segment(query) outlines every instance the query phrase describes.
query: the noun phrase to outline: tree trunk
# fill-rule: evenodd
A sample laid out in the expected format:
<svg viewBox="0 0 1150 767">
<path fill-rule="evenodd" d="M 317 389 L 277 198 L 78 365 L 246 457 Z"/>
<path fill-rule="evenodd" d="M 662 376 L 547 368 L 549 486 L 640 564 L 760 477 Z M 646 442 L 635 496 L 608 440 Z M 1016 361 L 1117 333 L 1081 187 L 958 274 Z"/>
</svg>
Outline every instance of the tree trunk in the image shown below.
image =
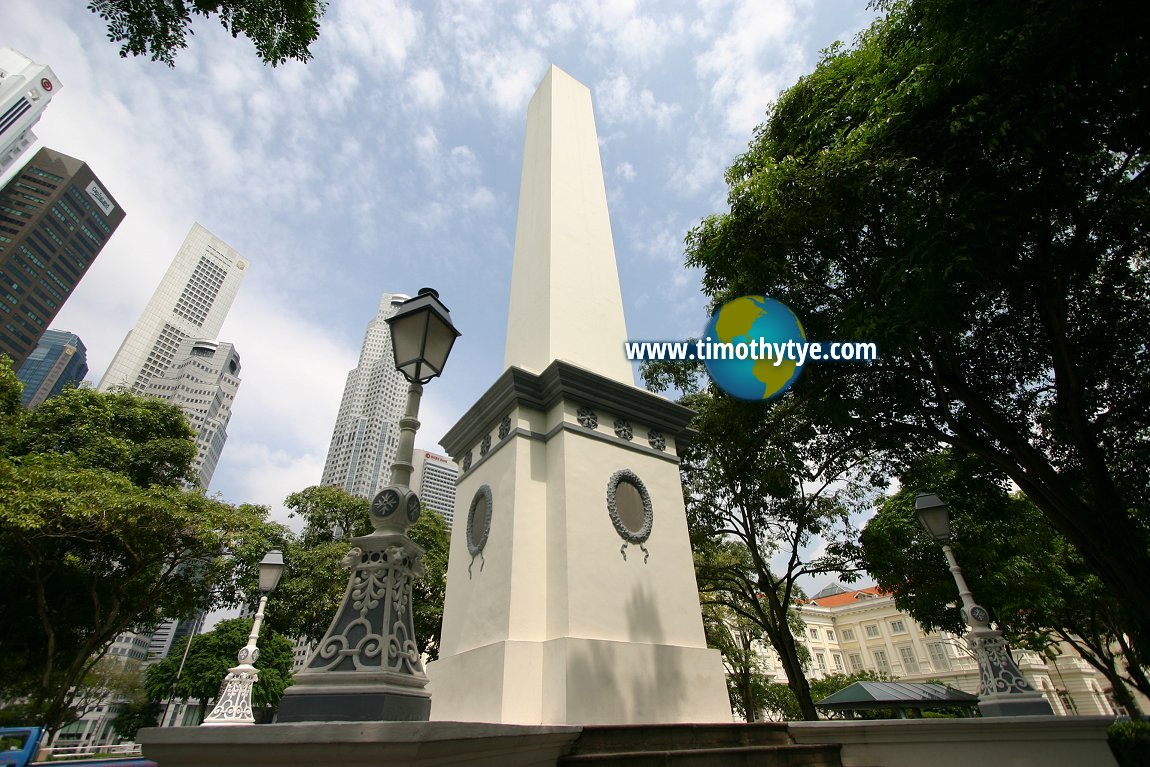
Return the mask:
<svg viewBox="0 0 1150 767">
<path fill-rule="evenodd" d="M 772 619 L 778 628 L 776 635 L 772 640 L 788 678 L 788 686 L 796 697 L 803 719 L 807 721 L 816 721 L 818 717 L 800 659 L 796 642 L 788 621 L 787 606 L 782 604 L 777 595 L 768 590 L 766 596 Z"/>
</svg>

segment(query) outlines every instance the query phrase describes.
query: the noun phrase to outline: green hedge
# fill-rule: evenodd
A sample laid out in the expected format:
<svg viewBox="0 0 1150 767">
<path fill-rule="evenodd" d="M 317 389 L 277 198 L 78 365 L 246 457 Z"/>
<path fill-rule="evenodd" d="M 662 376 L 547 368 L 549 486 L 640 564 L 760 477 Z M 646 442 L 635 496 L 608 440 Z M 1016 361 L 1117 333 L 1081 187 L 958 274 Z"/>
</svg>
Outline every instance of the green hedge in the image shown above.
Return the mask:
<svg viewBox="0 0 1150 767">
<path fill-rule="evenodd" d="M 1150 766 L 1150 722 L 1118 722 L 1109 727 L 1109 745 L 1120 767 L 1145 767 Z"/>
</svg>

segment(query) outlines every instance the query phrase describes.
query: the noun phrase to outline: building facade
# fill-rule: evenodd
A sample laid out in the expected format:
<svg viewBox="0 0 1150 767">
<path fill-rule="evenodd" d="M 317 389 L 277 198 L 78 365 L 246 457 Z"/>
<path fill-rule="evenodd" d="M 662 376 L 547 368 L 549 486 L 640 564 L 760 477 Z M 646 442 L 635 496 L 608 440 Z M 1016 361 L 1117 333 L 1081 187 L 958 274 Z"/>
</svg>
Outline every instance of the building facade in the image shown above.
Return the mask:
<svg viewBox="0 0 1150 767">
<path fill-rule="evenodd" d="M 183 410 L 196 434 L 197 453 L 193 467 L 197 475 L 199 485 L 205 489 L 209 486 L 227 437 L 226 429 L 231 417 L 232 408 L 240 383 L 240 361 L 233 344 L 202 339 L 184 339 L 177 348 L 172 365 L 165 373 L 151 377 L 144 389 L 146 395 L 162 398 L 178 406 Z"/>
<path fill-rule="evenodd" d="M 63 85 L 49 67 L 37 64 L 11 48 L 0 48 L 0 173 L 13 164 L 20 155 L 29 148 L 36 138 L 30 128 L 38 121 L 52 98 Z"/>
<path fill-rule="evenodd" d="M 127 335 L 100 382 L 98 389 L 104 392 L 114 387 L 124 387 L 136 393 L 143 393 L 153 377 L 165 374 L 176 363 L 177 353 L 184 341 L 191 339 L 216 339 L 249 265 L 248 261 L 221 239 L 196 222 L 192 227 L 136 325 Z"/>
<path fill-rule="evenodd" d="M 58 394 L 69 384 L 78 385 L 84 378 L 88 371 L 85 345 L 75 333 L 49 329 L 44 333 L 36 347 L 17 371 L 17 376 L 23 385 L 22 404 L 31 410 L 49 398 Z"/>
<path fill-rule="evenodd" d="M 379 489 L 390 483 L 390 470 L 398 448 L 399 423 L 406 406 L 408 383 L 395 368 L 390 330 L 386 321 L 409 296 L 386 293 L 382 296 L 376 315 L 367 326 L 357 366 L 348 374 L 322 477 L 322 484 L 340 487 L 353 495 L 371 499 Z"/>
<path fill-rule="evenodd" d="M 124 211 L 84 162 L 47 148 L 40 149 L 0 191 L 0 352 L 12 358 L 16 368 L 23 364 L 65 302 L 126 215 Z"/>
<path fill-rule="evenodd" d="M 458 466 L 447 457 L 416 448 L 413 458 L 414 468 L 410 484 L 425 507 L 435 511 L 445 518 L 449 531 L 452 525 L 455 499 L 456 480 L 459 474 Z"/>
<path fill-rule="evenodd" d="M 827 675 L 870 671 L 892 679 L 909 682 L 941 682 L 963 691 L 978 695 L 980 677 L 978 665 L 962 637 L 945 632 L 929 632 L 895 606 L 893 597 L 882 593 L 877 587 L 849 590 L 833 585 L 797 609 L 806 627 L 796 638 L 811 653 L 807 677 L 815 680 Z M 1109 685 L 1105 678 L 1069 649 L 1064 647 L 1062 653 L 1051 659 L 1031 651 L 1013 651 L 1014 658 L 1029 683 L 1049 701 L 1056 715 L 1116 715 L 1117 708 L 1108 692 Z M 767 672 L 775 681 L 786 682 L 786 676 L 776 653 L 767 647 Z"/>
</svg>

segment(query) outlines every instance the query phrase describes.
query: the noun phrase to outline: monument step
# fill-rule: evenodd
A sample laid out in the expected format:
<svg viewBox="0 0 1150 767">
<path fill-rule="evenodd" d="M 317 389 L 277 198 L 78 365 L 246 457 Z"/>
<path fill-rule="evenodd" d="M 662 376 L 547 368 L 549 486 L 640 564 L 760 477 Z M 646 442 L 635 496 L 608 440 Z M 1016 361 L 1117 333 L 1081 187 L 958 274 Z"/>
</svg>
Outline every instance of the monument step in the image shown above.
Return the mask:
<svg viewBox="0 0 1150 767">
<path fill-rule="evenodd" d="M 585 726 L 571 754 L 697 749 L 725 747 L 782 745 L 793 743 L 785 723 L 760 723 L 745 723 L 613 725 Z"/>
<path fill-rule="evenodd" d="M 558 761 L 563 766 L 594 765 L 598 767 L 652 767 L 666 765 L 677 767 L 705 767 L 729 765 L 757 765 L 761 767 L 841 767 L 840 748 L 837 744 L 796 745 L 790 735 L 786 724 L 778 723 L 731 724 L 671 724 L 586 726 L 573 745 L 570 753 Z"/>
<path fill-rule="evenodd" d="M 593 765 L 597 767 L 822 767 L 841 767 L 839 745 L 806 745 L 789 744 L 783 745 L 723 747 L 633 751 L 606 753 L 584 753 L 561 758 L 557 764 L 564 767 L 576 767 L 580 765 Z"/>
</svg>

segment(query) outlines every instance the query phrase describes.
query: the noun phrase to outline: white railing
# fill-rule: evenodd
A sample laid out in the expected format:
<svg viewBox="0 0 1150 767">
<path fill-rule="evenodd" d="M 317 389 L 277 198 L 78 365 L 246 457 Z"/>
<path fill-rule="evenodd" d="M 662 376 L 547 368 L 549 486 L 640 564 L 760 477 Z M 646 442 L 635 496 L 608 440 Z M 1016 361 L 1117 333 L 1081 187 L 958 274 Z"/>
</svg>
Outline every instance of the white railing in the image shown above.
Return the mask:
<svg viewBox="0 0 1150 767">
<path fill-rule="evenodd" d="M 97 754 L 120 756 L 141 756 L 141 748 L 139 744 L 133 743 L 122 743 L 122 744 L 98 746 L 89 745 L 79 746 L 58 746 L 41 749 L 41 753 L 49 760 L 83 759 L 92 757 Z"/>
</svg>

